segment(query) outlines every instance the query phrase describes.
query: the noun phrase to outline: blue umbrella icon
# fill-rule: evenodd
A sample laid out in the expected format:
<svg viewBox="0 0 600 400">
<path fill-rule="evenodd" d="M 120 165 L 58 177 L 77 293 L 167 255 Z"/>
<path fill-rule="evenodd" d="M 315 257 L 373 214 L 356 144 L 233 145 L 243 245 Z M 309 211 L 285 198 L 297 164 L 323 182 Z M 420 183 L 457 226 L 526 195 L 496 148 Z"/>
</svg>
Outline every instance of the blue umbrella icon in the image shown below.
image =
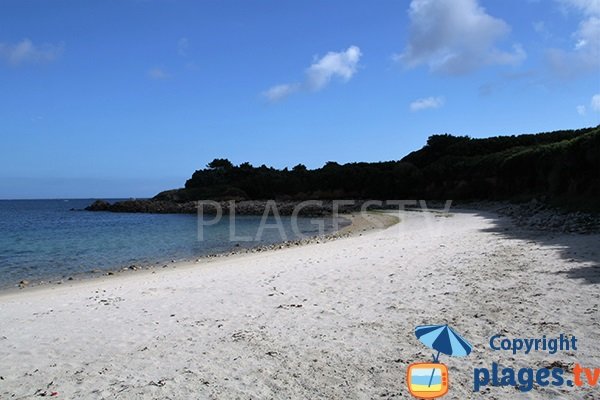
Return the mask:
<svg viewBox="0 0 600 400">
<path fill-rule="evenodd" d="M 425 345 L 437 351 L 437 355 L 433 354 L 433 362 L 438 363 L 440 353 L 447 354 L 445 355 L 460 357 L 467 356 L 472 350 L 472 346 L 454 330 L 446 324 L 447 325 L 432 325 L 418 326 L 415 330 L 416 337 Z M 434 369 L 428 385 L 430 386 L 433 378 Z"/>
</svg>

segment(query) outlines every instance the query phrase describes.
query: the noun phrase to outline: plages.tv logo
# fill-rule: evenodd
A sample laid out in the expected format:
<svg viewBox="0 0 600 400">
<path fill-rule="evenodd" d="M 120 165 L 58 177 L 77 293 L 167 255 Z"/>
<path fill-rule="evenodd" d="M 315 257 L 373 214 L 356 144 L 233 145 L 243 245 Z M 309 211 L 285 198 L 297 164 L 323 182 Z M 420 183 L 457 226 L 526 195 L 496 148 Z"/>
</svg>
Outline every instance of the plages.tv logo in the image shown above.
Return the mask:
<svg viewBox="0 0 600 400">
<path fill-rule="evenodd" d="M 426 325 L 416 327 L 415 332 L 416 337 L 425 345 L 437 352 L 437 354 L 433 353 L 433 361 L 429 363 L 414 363 L 408 366 L 406 381 L 409 392 L 415 397 L 421 399 L 432 399 L 444 396 L 449 391 L 449 382 L 448 369 L 446 365 L 439 362 L 440 353 L 456 357 L 460 357 L 467 356 L 472 351 L 472 346 L 454 330 L 447 325 Z"/>
</svg>

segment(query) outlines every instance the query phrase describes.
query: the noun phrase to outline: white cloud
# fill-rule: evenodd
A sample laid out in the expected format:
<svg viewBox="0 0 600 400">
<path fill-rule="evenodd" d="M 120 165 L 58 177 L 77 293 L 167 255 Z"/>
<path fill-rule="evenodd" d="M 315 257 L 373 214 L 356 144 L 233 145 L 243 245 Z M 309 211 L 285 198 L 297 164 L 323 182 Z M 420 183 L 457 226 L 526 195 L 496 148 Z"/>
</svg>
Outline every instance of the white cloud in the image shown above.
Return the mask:
<svg viewBox="0 0 600 400">
<path fill-rule="evenodd" d="M 595 16 L 582 21 L 579 26 L 579 27 L 575 34 L 575 38 L 577 39 L 577 43 L 575 47 L 577 50 L 585 48 L 587 46 L 592 52 L 594 46 L 597 55 L 598 53 L 597 45 L 600 44 L 600 18 Z"/>
<path fill-rule="evenodd" d="M 187 51 L 189 47 L 189 40 L 185 37 L 183 37 L 178 40 L 177 47 L 177 51 L 179 55 L 183 57 L 187 56 Z"/>
<path fill-rule="evenodd" d="M 593 96 L 590 103 L 590 106 L 593 111 L 600 112 L 600 94 L 597 94 Z"/>
<path fill-rule="evenodd" d="M 167 79 L 171 76 L 168 72 L 161 68 L 157 67 L 151 69 L 147 72 L 147 76 L 152 79 L 158 80 Z"/>
<path fill-rule="evenodd" d="M 571 49 L 566 50 L 554 48 L 548 50 L 547 56 L 551 66 L 557 74 L 567 77 L 577 76 L 582 73 L 596 73 L 600 67 L 600 0 L 555 0 L 562 6 L 581 14 L 582 18 L 577 29 L 571 36 L 572 42 Z"/>
<path fill-rule="evenodd" d="M 321 58 L 315 57 L 314 61 L 305 71 L 305 80 L 301 83 L 290 83 L 275 85 L 261 94 L 272 102 L 281 100 L 296 92 L 303 90 L 318 91 L 324 88 L 330 83 L 333 78 L 339 78 L 345 82 L 349 81 L 356 73 L 358 69 L 358 63 L 362 55 L 359 47 L 355 46 L 351 46 L 347 49 L 339 52 L 329 52 Z"/>
<path fill-rule="evenodd" d="M 568 8 L 573 8 L 578 10 L 582 12 L 587 15 L 600 15 L 600 1 L 596 0 L 557 0 L 560 4 Z"/>
<path fill-rule="evenodd" d="M 0 59 L 4 59 L 9 64 L 15 66 L 28 63 L 33 64 L 51 62 L 58 58 L 64 52 L 64 44 L 60 44 L 56 45 L 52 44 L 35 45 L 30 39 L 24 39 L 16 44 L 0 43 Z"/>
<path fill-rule="evenodd" d="M 439 108 L 443 106 L 445 102 L 444 97 L 430 97 L 418 99 L 412 102 L 409 107 L 411 112 L 415 112 L 424 110 L 429 109 L 435 109 Z"/>
<path fill-rule="evenodd" d="M 296 84 L 282 84 L 274 86 L 263 92 L 263 96 L 267 98 L 271 102 L 276 102 L 282 100 L 300 89 L 300 84 L 294 83 Z"/>
<path fill-rule="evenodd" d="M 515 45 L 512 51 L 504 51 L 495 47 L 496 42 L 510 33 L 510 26 L 502 20 L 491 16 L 474 0 L 412 0 L 409 10 L 410 24 L 410 31 L 409 42 L 403 53 L 395 55 L 394 59 L 410 68 L 425 64 L 433 71 L 450 74 L 461 74 L 470 72 L 484 65 L 505 64 L 513 65 L 518 64 L 525 59 L 526 53 L 520 45 Z"/>
<path fill-rule="evenodd" d="M 578 105 L 576 108 L 577 113 L 582 116 L 586 115 L 586 109 L 585 105 Z"/>
<path fill-rule="evenodd" d="M 360 50 L 357 46 L 350 46 L 347 50 L 339 52 L 330 52 L 321 58 L 316 60 L 306 71 L 308 87 L 312 90 L 320 90 L 326 86 L 334 76 L 340 77 L 342 80 L 347 81 L 356 73 L 358 62 L 362 54 Z"/>
</svg>

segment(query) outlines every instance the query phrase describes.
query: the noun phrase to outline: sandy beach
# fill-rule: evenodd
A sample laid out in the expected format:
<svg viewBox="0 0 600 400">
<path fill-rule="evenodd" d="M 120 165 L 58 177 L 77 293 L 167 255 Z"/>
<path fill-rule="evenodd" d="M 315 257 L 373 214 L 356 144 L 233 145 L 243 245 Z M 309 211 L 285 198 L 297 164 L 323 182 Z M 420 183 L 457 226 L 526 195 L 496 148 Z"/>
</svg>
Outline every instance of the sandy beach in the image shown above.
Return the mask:
<svg viewBox="0 0 600 400">
<path fill-rule="evenodd" d="M 574 364 L 600 368 L 600 249 L 600 236 L 536 232 L 513 226 L 509 219 L 489 213 L 452 210 L 450 214 L 403 212 L 397 225 L 341 239 L 279 250 L 220 258 L 200 263 L 0 294 L 0 399 L 27 399 L 42 396 L 69 399 L 361 399 L 411 398 L 404 383 L 408 364 L 431 361 L 431 352 L 413 336 L 416 325 L 449 324 L 474 345 L 473 352 L 466 358 L 440 357 L 450 372 L 450 393 L 444 398 L 537 399 L 547 398 L 600 399 L 600 387 L 537 387 L 526 393 L 512 387 L 487 387 L 480 393 L 473 393 L 473 369 L 497 363 L 515 368 L 563 366 L 569 375 Z M 497 333 L 512 338 L 556 337 L 562 333 L 578 337 L 578 351 L 517 353 L 490 350 L 489 339 Z"/>
</svg>

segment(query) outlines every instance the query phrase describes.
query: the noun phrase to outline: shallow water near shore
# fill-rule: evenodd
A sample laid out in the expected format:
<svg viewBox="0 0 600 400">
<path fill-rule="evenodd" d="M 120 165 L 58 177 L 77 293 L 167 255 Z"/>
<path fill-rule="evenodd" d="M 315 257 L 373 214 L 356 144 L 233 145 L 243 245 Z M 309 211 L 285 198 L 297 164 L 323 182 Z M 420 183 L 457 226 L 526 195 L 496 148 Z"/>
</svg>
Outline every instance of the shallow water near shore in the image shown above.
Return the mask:
<svg viewBox="0 0 600 400">
<path fill-rule="evenodd" d="M 324 223 L 325 233 L 332 232 L 335 228 L 333 219 L 298 218 L 296 232 L 289 217 L 281 217 L 281 229 L 275 227 L 275 217 L 269 217 L 258 238 L 261 216 L 236 216 L 234 235 L 232 239 L 229 219 L 226 215 L 218 223 L 203 226 L 203 236 L 199 238 L 199 223 L 197 215 L 141 214 L 75 211 L 83 209 L 94 201 L 93 199 L 71 200 L 20 200 L 0 201 L 0 288 L 14 287 L 20 280 L 36 281 L 60 279 L 71 276 L 89 273 L 93 270 L 105 271 L 132 265 L 152 265 L 171 261 L 192 259 L 215 253 L 225 252 L 238 247 L 251 247 L 298 239 L 298 232 L 307 236 L 320 234 L 318 223 Z M 206 216 L 207 223 L 214 218 Z M 241 240 L 242 236 L 253 240 Z"/>
</svg>

